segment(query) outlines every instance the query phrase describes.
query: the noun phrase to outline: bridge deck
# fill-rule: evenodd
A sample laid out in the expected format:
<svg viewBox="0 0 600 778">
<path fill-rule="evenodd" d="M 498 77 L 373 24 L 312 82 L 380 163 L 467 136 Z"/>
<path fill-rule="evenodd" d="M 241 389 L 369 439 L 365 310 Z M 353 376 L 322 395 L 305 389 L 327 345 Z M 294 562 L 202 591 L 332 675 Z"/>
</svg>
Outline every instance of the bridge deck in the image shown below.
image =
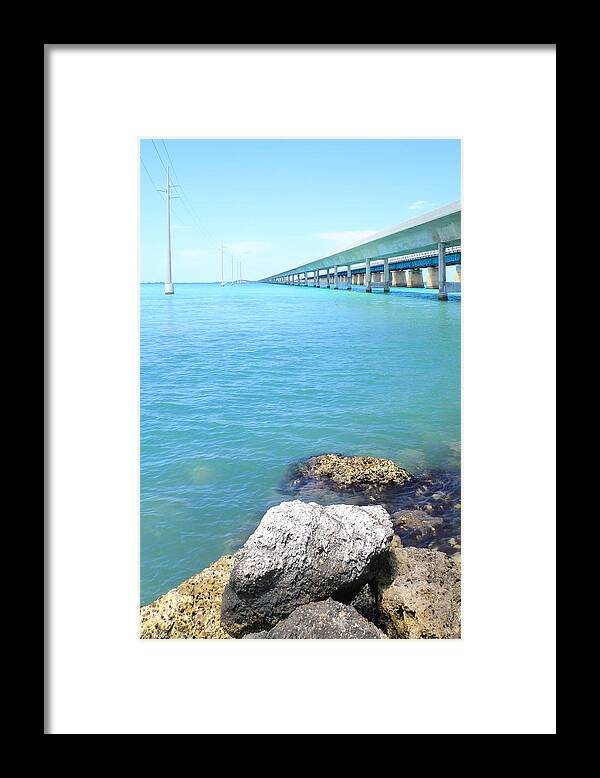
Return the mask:
<svg viewBox="0 0 600 778">
<path fill-rule="evenodd" d="M 434 266 L 433 258 L 438 254 L 416 257 L 419 253 L 426 254 L 436 249 L 440 242 L 446 244 L 447 248 L 456 247 L 460 244 L 461 232 L 461 204 L 457 201 L 373 235 L 366 240 L 349 246 L 337 252 L 321 257 L 302 265 L 283 271 L 263 280 L 273 281 L 289 275 L 330 269 L 336 266 L 363 265 L 368 260 L 375 262 L 393 258 L 395 263 L 390 263 L 390 269 L 402 269 Z M 447 251 L 447 264 L 457 264 L 457 260 L 451 261 L 452 253 Z M 399 258 L 408 257 L 404 262 Z"/>
</svg>

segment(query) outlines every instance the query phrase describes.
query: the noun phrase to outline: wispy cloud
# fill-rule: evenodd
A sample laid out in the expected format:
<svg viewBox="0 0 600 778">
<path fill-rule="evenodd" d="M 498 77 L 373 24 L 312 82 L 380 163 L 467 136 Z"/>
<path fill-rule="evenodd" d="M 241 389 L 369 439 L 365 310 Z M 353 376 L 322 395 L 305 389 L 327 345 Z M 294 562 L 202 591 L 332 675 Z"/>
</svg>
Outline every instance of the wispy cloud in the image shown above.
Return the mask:
<svg viewBox="0 0 600 778">
<path fill-rule="evenodd" d="M 196 258 L 207 255 L 209 253 L 205 250 L 201 249 L 181 249 L 176 251 L 176 255 L 187 258 Z"/>
<path fill-rule="evenodd" d="M 231 253 L 237 254 L 246 253 L 253 254 L 262 252 L 271 247 L 272 243 L 271 241 L 240 241 L 238 242 L 228 243 L 226 248 Z"/>
<path fill-rule="evenodd" d="M 410 206 L 407 207 L 411 210 L 415 210 L 422 209 L 426 204 L 427 206 L 427 201 L 423 200 L 418 200 L 408 205 Z"/>
<path fill-rule="evenodd" d="M 372 230 L 358 230 L 356 231 L 335 231 L 318 233 L 315 237 L 322 239 L 335 242 L 337 244 L 349 244 L 363 240 L 376 233 Z"/>
</svg>

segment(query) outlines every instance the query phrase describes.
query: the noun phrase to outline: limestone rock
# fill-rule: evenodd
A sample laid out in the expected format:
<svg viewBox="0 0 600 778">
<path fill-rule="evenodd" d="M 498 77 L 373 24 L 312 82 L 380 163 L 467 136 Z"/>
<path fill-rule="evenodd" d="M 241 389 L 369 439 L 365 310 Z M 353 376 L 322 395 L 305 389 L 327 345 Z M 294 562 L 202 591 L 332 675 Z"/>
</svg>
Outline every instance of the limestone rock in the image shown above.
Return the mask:
<svg viewBox="0 0 600 778">
<path fill-rule="evenodd" d="M 368 456 L 345 456 L 333 453 L 312 457 L 298 466 L 298 476 L 315 479 L 325 479 L 335 486 L 342 489 L 379 490 L 402 486 L 414 477 L 411 473 L 395 464 L 392 460 Z"/>
<path fill-rule="evenodd" d="M 243 639 L 386 639 L 386 635 L 366 619 L 353 607 L 328 598 L 327 600 L 307 604 L 299 607 L 292 612 L 290 616 L 276 624 L 271 630 L 245 635 Z"/>
<path fill-rule="evenodd" d="M 269 629 L 299 606 L 333 596 L 348 603 L 373 575 L 376 564 L 391 542 L 393 529 L 389 515 L 383 506 L 322 505 L 296 500 L 282 503 L 269 509 L 255 531 L 237 554 L 222 600 L 221 621 L 226 630 L 236 638 L 247 632 Z"/>
<path fill-rule="evenodd" d="M 378 605 L 382 627 L 389 637 L 417 639 L 428 638 L 460 638 L 460 561 L 442 552 L 413 547 L 403 547 L 396 535 L 380 566 L 374 583 L 378 592 Z"/>
<path fill-rule="evenodd" d="M 210 566 L 160 597 L 152 603 L 141 608 L 141 617 L 140 638 L 145 639 L 229 639 L 229 634 L 222 628 L 220 618 L 221 598 L 233 564 L 234 556 L 223 556 Z"/>
</svg>

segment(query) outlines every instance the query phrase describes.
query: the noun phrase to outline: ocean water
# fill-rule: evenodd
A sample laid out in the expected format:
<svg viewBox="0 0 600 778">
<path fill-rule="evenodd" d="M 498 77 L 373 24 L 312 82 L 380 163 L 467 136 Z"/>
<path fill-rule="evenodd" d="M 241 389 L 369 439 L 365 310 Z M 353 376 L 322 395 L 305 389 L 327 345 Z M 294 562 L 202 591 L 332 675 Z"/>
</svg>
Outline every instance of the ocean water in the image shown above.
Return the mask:
<svg viewBox="0 0 600 778">
<path fill-rule="evenodd" d="M 237 549 L 253 531 L 267 508 L 287 498 L 310 499 L 310 494 L 297 494 L 288 483 L 290 466 L 301 459 L 320 453 L 366 454 L 390 458 L 418 475 L 434 472 L 460 478 L 460 294 L 450 295 L 449 303 L 439 303 L 436 291 L 398 289 L 389 294 L 248 283 L 239 285 L 176 284 L 174 296 L 165 296 L 162 284 L 141 285 L 141 603 L 146 604 L 223 555 Z"/>
</svg>

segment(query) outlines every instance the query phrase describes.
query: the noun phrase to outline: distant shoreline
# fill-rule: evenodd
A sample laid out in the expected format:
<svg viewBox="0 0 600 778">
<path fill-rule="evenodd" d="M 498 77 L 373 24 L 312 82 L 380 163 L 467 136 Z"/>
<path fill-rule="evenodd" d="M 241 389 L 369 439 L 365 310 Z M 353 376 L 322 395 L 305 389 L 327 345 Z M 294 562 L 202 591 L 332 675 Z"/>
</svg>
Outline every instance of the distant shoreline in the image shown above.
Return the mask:
<svg viewBox="0 0 600 778">
<path fill-rule="evenodd" d="M 179 282 L 175 282 L 179 285 L 221 285 L 221 281 L 203 282 L 196 281 L 194 282 L 190 281 L 186 282 L 181 281 Z M 140 285 L 164 285 L 164 281 L 156 281 L 154 282 L 140 282 Z M 242 280 L 240 281 L 236 281 L 234 285 L 244 284 L 251 283 L 261 283 L 258 281 Z M 231 282 L 226 282 L 224 286 L 232 285 Z"/>
</svg>

